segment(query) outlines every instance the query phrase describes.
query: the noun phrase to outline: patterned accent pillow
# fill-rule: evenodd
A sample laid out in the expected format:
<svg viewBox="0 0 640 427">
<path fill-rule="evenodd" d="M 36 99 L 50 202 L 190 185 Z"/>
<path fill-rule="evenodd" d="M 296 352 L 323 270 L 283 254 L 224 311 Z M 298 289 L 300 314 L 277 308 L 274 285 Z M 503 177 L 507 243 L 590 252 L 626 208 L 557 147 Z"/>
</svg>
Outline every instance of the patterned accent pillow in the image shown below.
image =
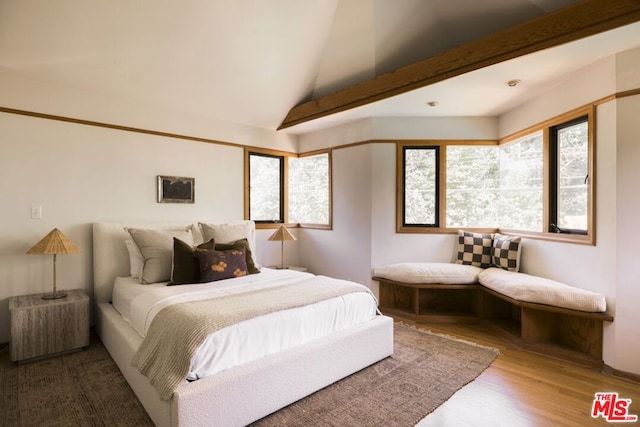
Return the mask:
<svg viewBox="0 0 640 427">
<path fill-rule="evenodd" d="M 225 279 L 244 276 L 248 275 L 248 270 L 246 262 L 246 254 L 244 246 L 239 248 L 231 249 L 226 251 L 208 250 L 197 249 L 195 252 L 199 261 L 200 269 L 200 276 L 201 282 L 210 282 Z"/>
<path fill-rule="evenodd" d="M 507 236 L 496 233 L 494 237 L 492 263 L 494 266 L 505 270 L 517 272 L 519 271 L 520 264 L 521 248 L 522 248 L 520 236 Z"/>
<path fill-rule="evenodd" d="M 200 267 L 198 258 L 196 257 L 195 250 L 199 249 L 208 250 L 212 250 L 216 247 L 213 239 L 199 245 L 195 248 L 179 239 L 174 237 L 173 258 L 172 274 L 171 281 L 166 285 L 170 286 L 174 285 L 193 284 L 200 283 Z"/>
<path fill-rule="evenodd" d="M 253 274 L 260 273 L 260 269 L 256 265 L 254 262 L 248 239 L 244 238 L 228 243 L 215 243 L 215 250 L 222 251 L 244 247 L 246 252 L 246 261 L 248 270 L 248 274 Z"/>
<path fill-rule="evenodd" d="M 493 234 L 476 233 L 459 230 L 458 235 L 458 254 L 456 264 L 470 265 L 483 268 L 487 268 L 491 266 L 492 262 L 492 252 Z"/>
</svg>

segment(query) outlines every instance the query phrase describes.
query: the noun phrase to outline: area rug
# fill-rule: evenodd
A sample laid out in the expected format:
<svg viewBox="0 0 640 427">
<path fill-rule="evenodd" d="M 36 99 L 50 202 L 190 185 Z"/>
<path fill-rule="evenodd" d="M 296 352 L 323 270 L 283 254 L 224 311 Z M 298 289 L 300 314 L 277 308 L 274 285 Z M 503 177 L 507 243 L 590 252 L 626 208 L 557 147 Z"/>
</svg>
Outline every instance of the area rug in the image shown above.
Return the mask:
<svg viewBox="0 0 640 427">
<path fill-rule="evenodd" d="M 152 422 L 103 345 L 96 337 L 92 336 L 91 343 L 87 349 L 69 354 L 24 364 L 4 363 L 0 365 L 0 426 L 24 427 L 31 426 L 154 426 Z"/>
<path fill-rule="evenodd" d="M 484 347 L 402 325 L 396 324 L 394 330 L 394 355 L 379 362 L 305 398 L 251 425 L 255 426 L 334 426 L 339 427 L 382 426 L 413 426 L 447 400 L 458 390 L 473 380 L 489 367 L 498 354 L 498 349 Z"/>
<path fill-rule="evenodd" d="M 489 366 L 498 354 L 496 350 L 395 324 L 394 355 L 301 400 L 257 422 L 254 426 L 412 426 L 452 396 L 455 392 L 475 378 Z M 93 339 L 87 350 L 68 355 L 25 364 L 0 363 L 0 426 L 61 426 L 74 425 L 107 426 L 152 426 L 153 424 L 99 340 Z"/>
</svg>

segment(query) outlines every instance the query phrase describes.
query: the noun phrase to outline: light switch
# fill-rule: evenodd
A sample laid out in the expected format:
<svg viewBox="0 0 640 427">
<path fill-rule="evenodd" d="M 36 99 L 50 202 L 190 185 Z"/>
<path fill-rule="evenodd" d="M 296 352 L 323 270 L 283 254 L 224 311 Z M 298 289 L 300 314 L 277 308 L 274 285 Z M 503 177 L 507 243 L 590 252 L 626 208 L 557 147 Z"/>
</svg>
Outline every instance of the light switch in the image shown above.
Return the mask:
<svg viewBox="0 0 640 427">
<path fill-rule="evenodd" d="M 31 219 L 41 219 L 42 217 L 42 207 L 40 206 L 31 206 Z"/>
</svg>

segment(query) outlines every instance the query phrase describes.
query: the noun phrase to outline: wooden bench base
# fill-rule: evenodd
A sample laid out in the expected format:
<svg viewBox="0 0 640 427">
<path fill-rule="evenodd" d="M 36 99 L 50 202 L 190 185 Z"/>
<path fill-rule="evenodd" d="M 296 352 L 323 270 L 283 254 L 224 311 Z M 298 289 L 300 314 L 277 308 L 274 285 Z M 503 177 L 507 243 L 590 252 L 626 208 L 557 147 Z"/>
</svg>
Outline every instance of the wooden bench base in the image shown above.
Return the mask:
<svg viewBox="0 0 640 427">
<path fill-rule="evenodd" d="M 602 353 L 603 321 L 613 321 L 613 317 L 605 313 L 591 313 L 540 304 L 518 301 L 477 284 L 467 285 L 445 284 L 417 284 L 398 282 L 382 278 L 373 277 L 380 285 L 379 300 L 380 310 L 385 314 L 419 323 L 481 323 L 502 336 L 517 346 L 527 350 L 585 365 L 599 368 L 603 366 Z"/>
</svg>

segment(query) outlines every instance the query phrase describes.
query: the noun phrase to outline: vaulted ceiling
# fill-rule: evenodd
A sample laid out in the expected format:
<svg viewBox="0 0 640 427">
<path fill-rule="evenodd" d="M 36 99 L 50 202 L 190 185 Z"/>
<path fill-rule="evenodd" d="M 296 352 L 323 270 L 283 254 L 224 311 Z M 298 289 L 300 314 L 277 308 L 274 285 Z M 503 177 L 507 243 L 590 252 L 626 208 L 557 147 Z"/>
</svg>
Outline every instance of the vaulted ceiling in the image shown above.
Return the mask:
<svg viewBox="0 0 640 427">
<path fill-rule="evenodd" d="M 47 84 L 90 93 L 97 103 L 107 94 L 130 103 L 269 129 L 277 129 L 294 106 L 319 99 L 472 41 L 579 2 L 575 0 L 184 0 L 117 0 L 94 2 L 83 0 L 0 0 L 0 73 Z M 502 64 L 501 68 L 480 70 L 376 103 L 295 126 L 284 132 L 300 133 L 367 116 L 478 115 L 498 115 L 516 102 L 512 93 L 488 85 L 516 78 L 526 83 L 518 92 L 519 102 L 552 84 L 568 72 L 617 51 L 640 45 L 640 26 L 633 24 L 606 38 L 590 39 Z M 426 109 L 425 102 L 438 100 L 438 109 Z M 482 99 L 486 102 L 459 102 L 463 99 Z"/>
</svg>

